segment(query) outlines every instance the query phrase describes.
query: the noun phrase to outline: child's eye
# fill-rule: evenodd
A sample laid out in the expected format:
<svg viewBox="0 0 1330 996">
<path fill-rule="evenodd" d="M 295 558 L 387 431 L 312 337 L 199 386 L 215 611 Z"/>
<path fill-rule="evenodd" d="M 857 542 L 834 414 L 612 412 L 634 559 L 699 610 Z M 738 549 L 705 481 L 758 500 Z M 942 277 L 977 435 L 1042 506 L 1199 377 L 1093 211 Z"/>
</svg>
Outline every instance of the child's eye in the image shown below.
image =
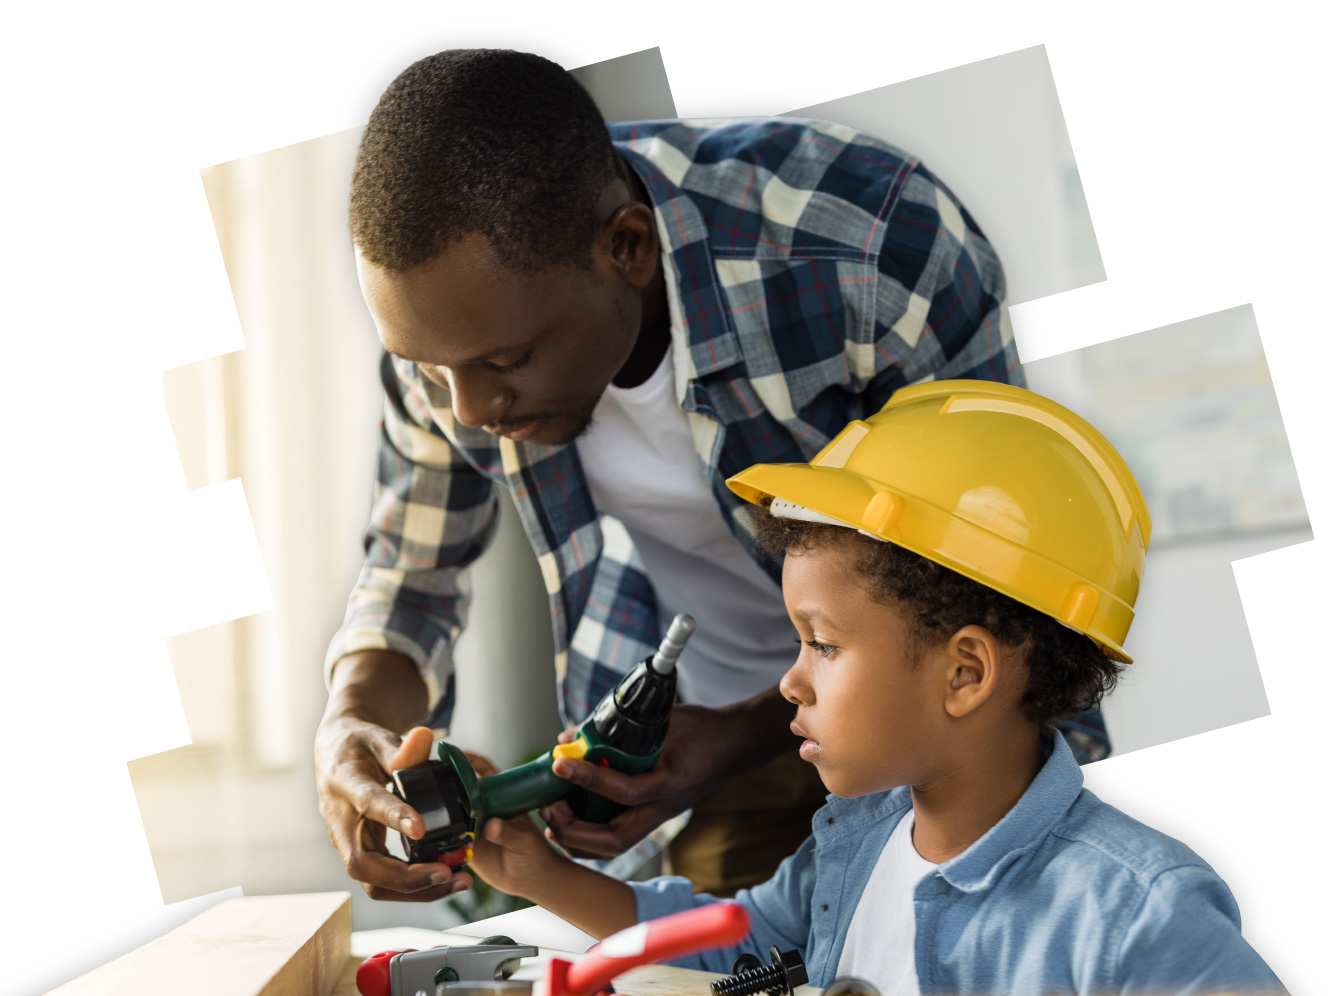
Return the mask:
<svg viewBox="0 0 1330 996">
<path fill-rule="evenodd" d="M 816 641 L 804 641 L 806 645 L 822 656 L 826 657 L 836 650 L 836 647 Z"/>
<path fill-rule="evenodd" d="M 506 365 L 490 364 L 491 368 L 497 372 L 506 373 L 516 370 L 526 364 L 531 358 L 531 351 L 527 351 L 514 361 Z"/>
</svg>

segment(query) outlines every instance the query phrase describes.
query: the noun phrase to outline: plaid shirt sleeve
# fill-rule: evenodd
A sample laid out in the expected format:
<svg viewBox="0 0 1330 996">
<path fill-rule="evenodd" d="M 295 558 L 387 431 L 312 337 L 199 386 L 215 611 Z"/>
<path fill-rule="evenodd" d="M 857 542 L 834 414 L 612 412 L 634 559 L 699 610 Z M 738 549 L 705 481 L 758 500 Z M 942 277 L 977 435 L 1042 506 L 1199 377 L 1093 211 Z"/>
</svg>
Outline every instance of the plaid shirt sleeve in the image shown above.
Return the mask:
<svg viewBox="0 0 1330 996">
<path fill-rule="evenodd" d="M 493 482 L 477 472 L 442 433 L 411 363 L 385 354 L 380 366 L 386 396 L 371 515 L 364 541 L 366 559 L 350 598 L 343 625 L 333 639 L 324 666 L 328 681 L 338 659 L 364 649 L 390 649 L 408 656 L 418 667 L 430 693 L 431 720 L 450 714 L 453 695 L 451 648 L 464 623 L 469 595 L 465 568 L 485 550 L 497 527 L 498 504 Z"/>
<path fill-rule="evenodd" d="M 923 381 L 961 378 L 1025 384 L 1007 309 L 1005 275 L 995 251 L 959 200 L 921 164 L 914 167 L 885 229 L 879 253 L 874 326 L 875 376 L 865 391 L 867 413 L 877 412 L 898 388 Z"/>
</svg>

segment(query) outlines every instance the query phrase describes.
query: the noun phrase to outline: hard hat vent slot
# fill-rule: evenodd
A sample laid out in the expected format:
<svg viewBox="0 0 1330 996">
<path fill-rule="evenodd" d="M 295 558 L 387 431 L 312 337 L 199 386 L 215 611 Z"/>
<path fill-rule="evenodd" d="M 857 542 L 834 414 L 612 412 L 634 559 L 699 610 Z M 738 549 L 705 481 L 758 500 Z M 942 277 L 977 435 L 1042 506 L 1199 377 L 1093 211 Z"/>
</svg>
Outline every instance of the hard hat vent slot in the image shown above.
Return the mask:
<svg viewBox="0 0 1330 996">
<path fill-rule="evenodd" d="M 1063 602 L 1060 614 L 1063 621 L 1075 628 L 1082 631 L 1090 627 L 1099 604 L 1099 592 L 1087 583 L 1075 583 L 1069 590 Z"/>
<path fill-rule="evenodd" d="M 864 510 L 862 528 L 883 536 L 894 528 L 900 517 L 904 507 L 904 503 L 900 496 L 887 491 L 880 491 L 874 495 Z"/>
</svg>

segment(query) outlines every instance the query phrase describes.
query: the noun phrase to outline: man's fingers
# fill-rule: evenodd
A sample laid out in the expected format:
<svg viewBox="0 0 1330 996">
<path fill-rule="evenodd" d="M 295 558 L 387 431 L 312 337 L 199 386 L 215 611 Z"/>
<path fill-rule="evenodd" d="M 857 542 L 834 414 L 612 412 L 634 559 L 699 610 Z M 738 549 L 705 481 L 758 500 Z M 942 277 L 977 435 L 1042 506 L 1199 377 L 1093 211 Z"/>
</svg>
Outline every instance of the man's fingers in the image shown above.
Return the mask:
<svg viewBox="0 0 1330 996">
<path fill-rule="evenodd" d="M 351 801 L 357 812 L 363 818 L 399 831 L 414 839 L 418 839 L 425 834 L 424 822 L 415 809 L 382 787 L 362 778 L 357 784 L 348 787 Z"/>
<path fill-rule="evenodd" d="M 490 759 L 485 756 L 467 751 L 463 751 L 464 754 L 471 763 L 477 775 L 483 777 L 487 777 L 498 773 L 498 769 Z"/>
<path fill-rule="evenodd" d="M 471 888 L 473 882 L 468 875 L 465 882 L 457 880 L 444 885 L 409 893 L 403 893 L 366 883 L 361 883 L 365 891 L 372 899 L 379 901 L 414 902 L 432 902 Z"/>
<path fill-rule="evenodd" d="M 551 829 L 547 828 L 544 833 L 546 840 L 551 844 L 559 848 L 565 854 L 569 857 L 576 859 L 596 859 L 600 856 L 597 855 L 568 848 L 562 844 Z"/>
<path fill-rule="evenodd" d="M 568 743 L 575 739 L 578 733 L 578 729 L 574 727 L 561 731 L 557 737 L 557 742 L 561 744 Z"/>
<path fill-rule="evenodd" d="M 429 752 L 433 742 L 433 732 L 425 727 L 415 727 L 408 731 L 402 738 L 394 753 L 386 759 L 385 770 L 390 772 L 424 763 L 429 759 Z"/>
<path fill-rule="evenodd" d="M 554 774 L 581 787 L 627 807 L 638 806 L 655 800 L 653 771 L 637 775 L 627 775 L 608 767 L 592 764 L 584 760 L 560 758 L 553 765 Z"/>
<path fill-rule="evenodd" d="M 346 812 L 328 813 L 330 836 L 341 857 L 348 875 L 362 884 L 372 897 L 402 900 L 423 901 L 448 895 L 454 884 L 454 875 L 449 867 L 440 863 L 409 864 L 387 854 L 384 844 L 385 830 L 381 825 L 349 815 L 349 826 Z"/>
<path fill-rule="evenodd" d="M 549 832 L 557 842 L 575 857 L 607 858 L 616 856 L 635 844 L 666 818 L 653 806 L 622 813 L 607 824 L 594 824 L 576 819 L 566 804 L 560 803 L 547 808 Z"/>
<path fill-rule="evenodd" d="M 445 887 L 444 894 L 451 888 L 454 878 L 452 869 L 440 862 L 409 864 L 391 856 L 362 849 L 353 854 L 346 865 L 349 875 L 366 886 L 405 895 L 414 895 L 419 892 L 436 890 L 440 887 Z"/>
</svg>

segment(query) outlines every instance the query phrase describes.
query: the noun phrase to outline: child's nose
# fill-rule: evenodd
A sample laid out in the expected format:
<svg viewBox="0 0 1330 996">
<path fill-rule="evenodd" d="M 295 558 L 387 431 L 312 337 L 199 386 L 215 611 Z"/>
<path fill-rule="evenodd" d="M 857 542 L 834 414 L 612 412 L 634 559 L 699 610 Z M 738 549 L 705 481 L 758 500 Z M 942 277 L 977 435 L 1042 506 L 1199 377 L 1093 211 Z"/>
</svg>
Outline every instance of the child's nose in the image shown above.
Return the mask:
<svg viewBox="0 0 1330 996">
<path fill-rule="evenodd" d="M 788 670 L 782 678 L 779 684 L 779 689 L 784 698 L 795 705 L 813 705 L 814 698 L 811 687 L 806 681 L 801 664 L 797 661 L 795 665 Z"/>
</svg>

